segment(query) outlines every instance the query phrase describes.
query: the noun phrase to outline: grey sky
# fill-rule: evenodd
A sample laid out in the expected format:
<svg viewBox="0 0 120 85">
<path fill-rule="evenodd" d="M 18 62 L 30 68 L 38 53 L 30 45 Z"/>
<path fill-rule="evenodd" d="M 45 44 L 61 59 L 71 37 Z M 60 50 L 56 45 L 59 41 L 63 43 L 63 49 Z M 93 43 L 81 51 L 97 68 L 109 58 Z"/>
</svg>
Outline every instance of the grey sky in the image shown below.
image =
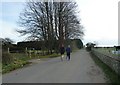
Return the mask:
<svg viewBox="0 0 120 85">
<path fill-rule="evenodd" d="M 84 27 L 85 36 L 83 37 L 84 39 L 83 41 L 85 45 L 88 42 L 98 42 L 98 45 L 101 46 L 111 46 L 118 45 L 118 1 L 120 0 L 76 0 L 78 4 L 80 12 L 79 15 L 81 19 L 81 22 L 85 28 Z M 2 17 L 0 14 L 0 25 L 1 23 L 2 27 L 0 27 L 0 32 L 3 32 L 0 35 L 1 36 L 3 37 L 1 38 L 8 37 L 14 40 L 15 41 L 21 41 L 25 39 L 25 37 L 20 37 L 18 33 L 15 32 L 15 29 L 19 27 L 16 25 L 16 21 L 18 20 L 19 13 L 22 12 L 23 7 L 23 3 L 19 2 L 20 1 L 13 2 L 15 1 L 10 2 L 10 0 L 7 0 L 1 3 L 0 4 L 2 4 L 2 10 L 0 11 L 2 15 Z"/>
<path fill-rule="evenodd" d="M 103 45 L 110 46 L 117 45 L 118 43 L 118 1 L 120 0 L 78 0 L 80 1 L 76 0 L 78 1 L 80 12 L 81 10 L 80 14 L 83 26 L 85 27 L 85 31 L 84 42 L 88 42 L 90 41 L 92 42 L 97 41 L 100 46 L 105 46 Z"/>
</svg>

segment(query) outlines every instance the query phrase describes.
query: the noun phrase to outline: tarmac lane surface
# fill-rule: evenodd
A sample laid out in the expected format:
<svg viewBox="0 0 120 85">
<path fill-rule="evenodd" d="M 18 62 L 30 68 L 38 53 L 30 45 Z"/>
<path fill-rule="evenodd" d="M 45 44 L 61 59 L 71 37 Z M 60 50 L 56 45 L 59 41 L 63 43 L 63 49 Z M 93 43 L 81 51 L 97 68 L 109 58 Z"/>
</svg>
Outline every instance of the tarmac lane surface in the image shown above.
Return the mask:
<svg viewBox="0 0 120 85">
<path fill-rule="evenodd" d="M 60 57 L 50 59 L 42 61 L 43 60 L 32 60 L 35 62 L 29 66 L 19 69 L 16 70 L 9 73 L 4 74 L 2 77 L 2 82 L 5 83 L 106 83 L 106 77 L 105 77 L 103 72 L 102 71 L 94 62 L 87 51 L 83 49 L 81 50 L 80 50 L 71 54 L 71 60 L 69 61 L 68 62 L 64 56 L 64 61 L 61 61 Z"/>
</svg>

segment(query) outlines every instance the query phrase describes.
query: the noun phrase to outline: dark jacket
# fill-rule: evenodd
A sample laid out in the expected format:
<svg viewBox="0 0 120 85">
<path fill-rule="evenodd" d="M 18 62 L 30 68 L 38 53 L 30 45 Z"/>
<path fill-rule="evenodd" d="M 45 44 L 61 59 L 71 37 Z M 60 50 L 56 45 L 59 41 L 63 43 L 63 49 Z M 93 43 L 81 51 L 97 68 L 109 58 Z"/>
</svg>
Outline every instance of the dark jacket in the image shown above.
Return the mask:
<svg viewBox="0 0 120 85">
<path fill-rule="evenodd" d="M 70 53 L 71 51 L 70 47 L 67 47 L 66 50 L 67 53 Z"/>
<path fill-rule="evenodd" d="M 64 54 L 65 50 L 65 48 L 64 47 L 60 47 L 60 53 L 63 54 Z"/>
</svg>

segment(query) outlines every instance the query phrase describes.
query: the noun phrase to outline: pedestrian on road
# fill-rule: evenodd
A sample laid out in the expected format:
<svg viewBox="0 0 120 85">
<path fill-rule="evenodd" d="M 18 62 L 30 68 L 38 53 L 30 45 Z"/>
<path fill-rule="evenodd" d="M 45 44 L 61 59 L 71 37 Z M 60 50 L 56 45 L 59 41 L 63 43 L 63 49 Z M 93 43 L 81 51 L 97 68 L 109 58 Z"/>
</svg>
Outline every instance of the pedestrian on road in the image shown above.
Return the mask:
<svg viewBox="0 0 120 85">
<path fill-rule="evenodd" d="M 69 44 L 68 47 L 66 49 L 66 55 L 67 53 L 66 59 L 69 60 L 70 60 L 70 57 L 71 49 Z"/>
<path fill-rule="evenodd" d="M 62 43 L 62 46 L 60 48 L 61 57 L 61 61 L 63 61 L 63 59 L 65 51 L 64 45 Z"/>
</svg>

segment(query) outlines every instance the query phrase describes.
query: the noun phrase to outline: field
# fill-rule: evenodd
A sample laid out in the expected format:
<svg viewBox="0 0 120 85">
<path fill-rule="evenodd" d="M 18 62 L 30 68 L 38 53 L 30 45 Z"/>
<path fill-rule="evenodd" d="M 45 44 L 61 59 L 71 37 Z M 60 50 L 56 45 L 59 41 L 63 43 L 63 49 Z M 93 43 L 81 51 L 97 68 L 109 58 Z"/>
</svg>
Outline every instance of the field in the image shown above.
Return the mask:
<svg viewBox="0 0 120 85">
<path fill-rule="evenodd" d="M 114 57 L 120 57 L 120 54 L 112 53 L 112 51 L 115 51 L 115 48 L 113 47 L 109 48 L 95 48 L 95 50 L 103 54 Z"/>
</svg>

